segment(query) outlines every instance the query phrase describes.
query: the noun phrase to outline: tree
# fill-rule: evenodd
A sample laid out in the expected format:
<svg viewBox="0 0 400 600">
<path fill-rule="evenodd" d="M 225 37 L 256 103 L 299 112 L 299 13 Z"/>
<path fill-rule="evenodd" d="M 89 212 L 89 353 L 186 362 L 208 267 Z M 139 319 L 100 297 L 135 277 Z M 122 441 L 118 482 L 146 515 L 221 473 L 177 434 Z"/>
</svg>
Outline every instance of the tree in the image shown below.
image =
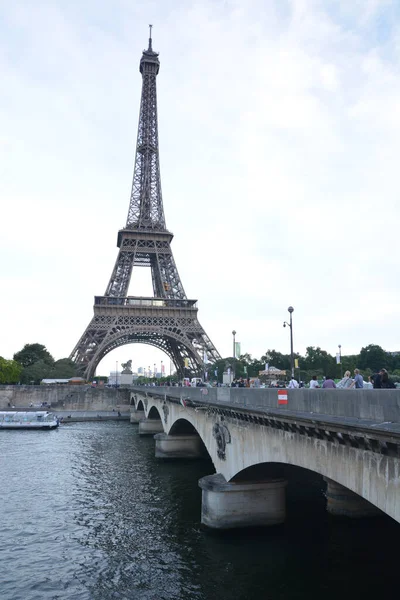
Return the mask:
<svg viewBox="0 0 400 600">
<path fill-rule="evenodd" d="M 358 365 L 360 369 L 370 369 L 374 372 L 376 372 L 392 363 L 392 359 L 391 355 L 384 350 L 378 345 L 371 344 L 367 346 L 362 348 L 359 355 L 359 363 Z"/>
<path fill-rule="evenodd" d="M 37 343 L 33 344 L 25 344 L 24 348 L 18 352 L 14 354 L 13 358 L 24 367 L 29 367 L 35 363 L 39 361 L 43 361 L 49 365 L 53 365 L 54 359 L 51 355 L 47 350 L 45 346 Z"/>
<path fill-rule="evenodd" d="M 63 358 L 56 361 L 53 366 L 50 372 L 50 377 L 57 379 L 68 379 L 77 375 L 77 370 L 76 365 L 71 359 L 67 358 Z"/>
<path fill-rule="evenodd" d="M 41 380 L 45 378 L 52 378 L 53 373 L 52 366 L 43 360 L 40 360 L 23 369 L 21 375 L 21 383 L 29 384 L 32 383 L 36 384 L 40 384 Z"/>
<path fill-rule="evenodd" d="M 272 366 L 282 370 L 290 370 L 291 366 L 290 355 L 285 355 L 281 353 L 274 350 L 268 349 L 266 354 L 261 357 L 263 364 L 262 368 L 264 369 L 267 362 L 270 367 Z"/>
<path fill-rule="evenodd" d="M 7 360 L 0 356 L 0 384 L 14 384 L 19 382 L 22 369 L 20 364 L 14 360 Z"/>
<path fill-rule="evenodd" d="M 319 347 L 310 346 L 306 348 L 306 355 L 303 361 L 304 366 L 305 370 L 310 371 L 317 371 L 319 370 L 327 376 L 329 375 L 334 376 L 336 368 L 335 358 L 324 350 Z"/>
</svg>

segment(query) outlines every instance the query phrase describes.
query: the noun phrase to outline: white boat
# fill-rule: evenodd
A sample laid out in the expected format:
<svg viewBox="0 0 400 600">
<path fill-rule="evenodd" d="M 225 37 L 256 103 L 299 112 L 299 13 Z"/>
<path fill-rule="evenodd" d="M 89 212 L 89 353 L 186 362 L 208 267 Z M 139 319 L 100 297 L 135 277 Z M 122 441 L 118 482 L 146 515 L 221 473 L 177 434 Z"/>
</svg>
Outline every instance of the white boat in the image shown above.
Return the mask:
<svg viewBox="0 0 400 600">
<path fill-rule="evenodd" d="M 46 411 L 31 411 L 27 412 L 19 411 L 0 411 L 0 429 L 53 429 L 59 427 L 59 421 L 55 414 Z"/>
</svg>

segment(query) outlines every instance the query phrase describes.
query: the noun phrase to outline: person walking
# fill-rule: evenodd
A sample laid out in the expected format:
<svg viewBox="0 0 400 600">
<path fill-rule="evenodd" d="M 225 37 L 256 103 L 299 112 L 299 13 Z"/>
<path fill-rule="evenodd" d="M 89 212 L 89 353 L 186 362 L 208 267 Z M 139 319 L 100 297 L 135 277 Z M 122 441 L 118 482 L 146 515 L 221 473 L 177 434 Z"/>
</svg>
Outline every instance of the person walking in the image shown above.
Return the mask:
<svg viewBox="0 0 400 600">
<path fill-rule="evenodd" d="M 337 385 L 337 388 L 344 389 L 349 388 L 351 385 L 353 381 L 351 377 L 350 376 L 350 371 L 347 370 L 344 375 L 344 376 L 341 380 Z"/>
<path fill-rule="evenodd" d="M 317 380 L 317 376 L 315 374 L 310 381 L 309 386 L 310 389 L 315 389 L 320 387 L 319 384 Z"/>
<path fill-rule="evenodd" d="M 356 368 L 355 370 L 354 368 L 354 374 L 355 376 L 353 381 L 349 387 L 349 388 L 353 388 L 360 389 L 364 387 L 364 381 L 362 376 L 359 371 L 360 370 Z"/>
</svg>

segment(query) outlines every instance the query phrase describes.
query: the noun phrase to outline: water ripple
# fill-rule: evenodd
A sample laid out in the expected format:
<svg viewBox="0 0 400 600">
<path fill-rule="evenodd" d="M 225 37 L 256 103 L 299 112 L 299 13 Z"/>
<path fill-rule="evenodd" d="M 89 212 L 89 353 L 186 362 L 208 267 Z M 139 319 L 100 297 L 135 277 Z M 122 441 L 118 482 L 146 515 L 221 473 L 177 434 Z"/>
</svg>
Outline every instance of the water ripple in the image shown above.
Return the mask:
<svg viewBox="0 0 400 600">
<path fill-rule="evenodd" d="M 199 524 L 201 494 L 196 482 L 200 477 L 213 471 L 210 463 L 183 461 L 165 463 L 154 459 L 154 441 L 150 438 L 139 438 L 136 427 L 126 423 L 72 423 L 50 432 L 0 432 L 0 466 L 2 526 L 0 536 L 1 600 L 187 600 L 268 598 L 277 599 L 335 597 L 343 587 L 350 589 L 354 576 L 369 571 L 370 580 L 365 592 L 373 589 L 374 573 L 381 583 L 380 596 L 390 589 L 396 571 L 389 554 L 384 552 L 375 526 L 355 524 L 332 524 L 322 510 L 313 510 L 309 521 L 297 519 L 283 528 L 270 530 L 212 535 L 202 530 Z M 386 544 L 397 535 L 399 526 L 380 521 L 380 533 Z M 363 590 L 362 577 L 357 588 L 360 595 Z M 373 550 L 377 543 L 381 557 Z M 367 539 L 369 552 L 364 552 Z"/>
</svg>

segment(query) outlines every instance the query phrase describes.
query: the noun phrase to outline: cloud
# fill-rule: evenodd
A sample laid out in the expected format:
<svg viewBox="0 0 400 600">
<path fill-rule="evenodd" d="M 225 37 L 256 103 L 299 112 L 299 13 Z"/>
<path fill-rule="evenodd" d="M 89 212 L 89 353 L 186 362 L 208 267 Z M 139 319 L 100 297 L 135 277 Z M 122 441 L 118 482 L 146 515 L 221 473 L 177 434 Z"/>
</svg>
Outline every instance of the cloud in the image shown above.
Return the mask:
<svg viewBox="0 0 400 600">
<path fill-rule="evenodd" d="M 10 356 L 26 342 L 43 342 L 57 358 L 68 355 L 91 318 L 93 295 L 103 294 L 117 256 L 116 235 L 127 217 L 141 85 L 138 63 L 147 41 L 147 23 L 154 22 L 154 47 L 160 51 L 161 68 L 158 83 L 161 171 L 167 226 L 176 234 L 171 247 L 188 297 L 199 298 L 199 319 L 223 356 L 231 352 L 231 330 L 235 328 L 243 350 L 260 357 L 268 347 L 288 351 L 287 332 L 281 327 L 289 304 L 295 306 L 295 346 L 301 352 L 310 344 L 322 346 L 334 354 L 338 342 L 350 353 L 371 342 L 389 349 L 398 350 L 394 322 L 400 292 L 396 280 L 397 190 L 400 123 L 397 109 L 400 99 L 397 3 L 306 0 L 168 2 L 114 2 L 111 10 L 107 2 L 36 3 L 20 0 L 5 7 L 0 57 L 2 75 L 0 161 L 0 193 L 3 206 L 0 269 L 3 292 L 0 299 L 1 355 Z M 117 360 L 133 359 L 134 366 L 160 359 L 155 350 L 141 347 L 124 347 L 104 358 L 102 368 L 110 369 Z M 131 293 L 140 295 L 145 281 L 139 276 L 132 281 Z"/>
</svg>

